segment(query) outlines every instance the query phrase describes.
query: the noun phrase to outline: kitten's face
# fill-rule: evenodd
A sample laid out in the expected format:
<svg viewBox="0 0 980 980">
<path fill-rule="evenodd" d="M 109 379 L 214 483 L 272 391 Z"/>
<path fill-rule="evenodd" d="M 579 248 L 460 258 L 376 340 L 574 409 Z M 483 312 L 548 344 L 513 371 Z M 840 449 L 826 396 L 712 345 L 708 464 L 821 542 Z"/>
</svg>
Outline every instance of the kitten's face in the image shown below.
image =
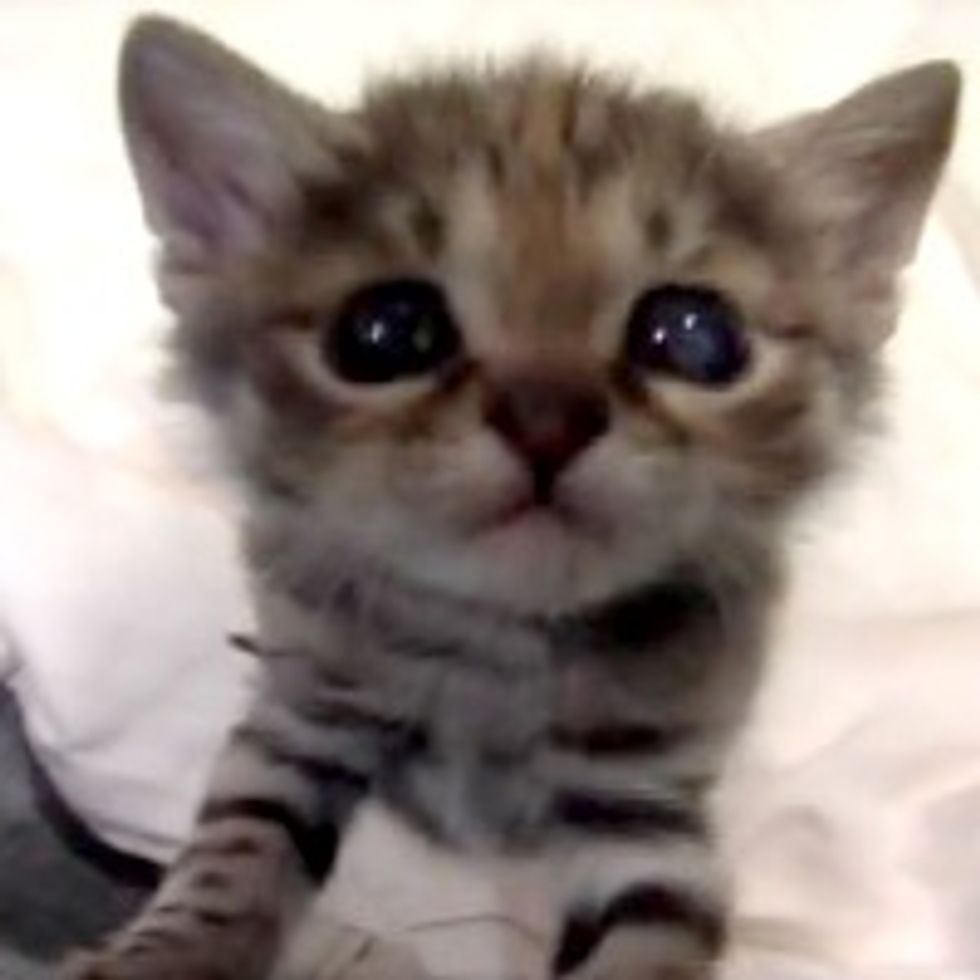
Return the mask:
<svg viewBox="0 0 980 980">
<path fill-rule="evenodd" d="M 342 539 L 344 548 L 368 553 L 434 585 L 537 608 L 592 599 L 655 575 L 745 518 L 785 498 L 822 467 L 839 407 L 829 364 L 804 305 L 810 297 L 795 294 L 785 232 L 766 226 L 770 208 L 749 161 L 732 176 L 705 158 L 719 147 L 697 118 L 670 103 L 650 106 L 650 144 L 623 149 L 593 147 L 591 171 L 565 133 L 567 80 L 559 76 L 515 92 L 498 133 L 483 120 L 468 130 L 449 120 L 449 134 L 419 122 L 432 111 L 424 100 L 394 131 L 375 131 L 380 159 L 400 157 L 404 170 L 380 177 L 380 186 L 346 196 L 343 222 L 313 230 L 309 256 L 289 262 L 298 284 L 275 283 L 272 309 L 250 354 L 258 378 L 271 360 L 281 363 L 273 386 L 259 390 L 264 413 L 286 409 L 281 385 L 304 404 L 284 425 L 298 449 L 283 460 L 278 425 L 259 455 L 307 500 L 310 538 Z M 411 160 L 400 142 L 412 128 Z M 501 101 L 500 93 L 477 93 L 482 100 Z M 433 351 L 420 358 L 414 341 Z M 729 175 L 747 186 L 724 186 Z"/>
<path fill-rule="evenodd" d="M 827 243 L 825 231 L 792 196 L 800 190 L 780 162 L 792 140 L 779 133 L 752 138 L 721 134 L 688 102 L 670 97 L 631 97 L 614 87 L 554 68 L 528 66 L 496 76 L 434 79 L 382 89 L 342 123 L 278 105 L 274 147 L 296 142 L 294 173 L 275 160 L 261 182 L 255 170 L 269 146 L 254 140 L 252 169 L 213 158 L 236 147 L 212 148 L 204 163 L 228 176 L 223 185 L 196 177 L 169 195 L 193 241 L 169 253 L 170 299 L 184 316 L 183 348 L 201 377 L 224 388 L 223 413 L 252 478 L 287 502 L 297 547 L 325 559 L 356 555 L 429 585 L 524 610 L 551 612 L 593 601 L 657 577 L 681 561 L 725 559 L 726 545 L 769 525 L 826 468 L 864 395 L 871 364 L 870 336 L 888 326 L 892 273 L 857 275 Z M 255 198 L 280 185 L 279 210 Z M 260 84 L 236 65 L 236 86 Z M 134 76 L 152 59 L 136 54 Z"/>
</svg>

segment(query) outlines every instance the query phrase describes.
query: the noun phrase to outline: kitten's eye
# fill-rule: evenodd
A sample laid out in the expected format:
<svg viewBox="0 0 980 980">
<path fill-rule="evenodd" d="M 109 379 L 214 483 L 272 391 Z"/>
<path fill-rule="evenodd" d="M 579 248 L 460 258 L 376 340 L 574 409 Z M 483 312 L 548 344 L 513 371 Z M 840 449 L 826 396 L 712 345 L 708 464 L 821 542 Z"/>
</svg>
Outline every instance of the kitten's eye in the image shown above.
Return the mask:
<svg viewBox="0 0 980 980">
<path fill-rule="evenodd" d="M 357 290 L 344 302 L 324 339 L 324 355 L 338 375 L 347 381 L 362 384 L 380 384 L 409 378 L 433 371 L 447 363 L 460 351 L 460 337 L 439 287 L 424 280 L 401 279 L 377 283 Z"/>
<path fill-rule="evenodd" d="M 706 385 L 723 385 L 733 381 L 747 366 L 749 355 L 748 344 L 739 315 L 720 295 L 708 289 L 678 286 L 664 286 L 649 290 L 641 296 L 632 310 L 627 327 L 626 356 L 631 364 L 646 371 L 669 373 L 695 383 Z"/>
</svg>

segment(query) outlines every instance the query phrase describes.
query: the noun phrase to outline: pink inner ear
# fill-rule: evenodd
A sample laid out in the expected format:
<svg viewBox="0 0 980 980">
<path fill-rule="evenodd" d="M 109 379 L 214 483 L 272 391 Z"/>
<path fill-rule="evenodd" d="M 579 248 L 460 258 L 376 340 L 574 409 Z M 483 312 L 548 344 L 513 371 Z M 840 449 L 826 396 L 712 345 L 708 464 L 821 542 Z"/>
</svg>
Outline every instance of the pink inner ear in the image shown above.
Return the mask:
<svg viewBox="0 0 980 980">
<path fill-rule="evenodd" d="M 147 169 L 156 185 L 157 211 L 155 223 L 166 237 L 172 232 L 189 239 L 206 251 L 223 254 L 251 252 L 259 248 L 272 230 L 273 222 L 270 211 L 257 198 L 257 193 L 247 186 L 242 175 L 235 174 L 235 167 L 244 168 L 249 164 L 246 160 L 219 162 L 214 166 L 186 160 L 179 165 L 160 153 Z"/>
<path fill-rule="evenodd" d="M 163 203 L 166 210 L 168 223 L 177 227 L 203 247 L 210 250 L 226 248 L 228 243 L 222 240 L 226 237 L 222 229 L 221 207 L 213 190 L 209 191 L 201 182 L 184 173 L 179 173 L 168 164 L 163 164 L 162 168 L 168 172 L 161 178 Z"/>
<path fill-rule="evenodd" d="M 152 203 L 151 223 L 165 239 L 190 241 L 203 250 L 223 254 L 252 251 L 259 247 L 270 225 L 268 208 L 262 208 L 261 196 L 263 190 L 273 194 L 281 191 L 279 175 L 261 171 L 274 168 L 276 162 L 262 159 L 261 150 L 232 127 L 223 127 L 218 120 L 207 128 L 192 114 L 172 114 L 166 105 L 145 105 L 134 151 L 143 164 L 137 168 L 145 183 L 146 199 Z"/>
</svg>

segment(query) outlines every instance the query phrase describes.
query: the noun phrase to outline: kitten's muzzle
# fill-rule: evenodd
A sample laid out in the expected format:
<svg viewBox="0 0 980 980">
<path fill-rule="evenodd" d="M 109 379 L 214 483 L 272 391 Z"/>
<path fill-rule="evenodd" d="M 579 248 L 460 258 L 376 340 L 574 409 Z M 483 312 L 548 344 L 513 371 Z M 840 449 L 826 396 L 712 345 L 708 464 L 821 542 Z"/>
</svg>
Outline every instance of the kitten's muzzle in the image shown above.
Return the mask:
<svg viewBox="0 0 980 980">
<path fill-rule="evenodd" d="M 536 503 L 549 502 L 554 485 L 561 472 L 582 452 L 605 433 L 609 426 L 609 406 L 604 394 L 586 382 L 561 378 L 523 377 L 495 385 L 486 404 L 485 420 L 515 454 L 523 460 L 532 475 Z"/>
</svg>

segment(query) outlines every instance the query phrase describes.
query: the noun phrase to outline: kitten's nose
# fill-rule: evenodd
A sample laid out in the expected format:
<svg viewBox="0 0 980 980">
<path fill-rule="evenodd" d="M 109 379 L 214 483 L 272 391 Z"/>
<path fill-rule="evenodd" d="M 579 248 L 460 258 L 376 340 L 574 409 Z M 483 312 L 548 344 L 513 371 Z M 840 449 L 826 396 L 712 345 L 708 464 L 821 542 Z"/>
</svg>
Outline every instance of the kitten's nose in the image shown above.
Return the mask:
<svg viewBox="0 0 980 980">
<path fill-rule="evenodd" d="M 609 422 L 609 410 L 604 394 L 584 382 L 547 378 L 519 378 L 501 384 L 493 391 L 486 410 L 486 421 L 530 467 L 539 496 L 548 494 L 555 479 L 570 461 L 607 430 Z"/>
</svg>

